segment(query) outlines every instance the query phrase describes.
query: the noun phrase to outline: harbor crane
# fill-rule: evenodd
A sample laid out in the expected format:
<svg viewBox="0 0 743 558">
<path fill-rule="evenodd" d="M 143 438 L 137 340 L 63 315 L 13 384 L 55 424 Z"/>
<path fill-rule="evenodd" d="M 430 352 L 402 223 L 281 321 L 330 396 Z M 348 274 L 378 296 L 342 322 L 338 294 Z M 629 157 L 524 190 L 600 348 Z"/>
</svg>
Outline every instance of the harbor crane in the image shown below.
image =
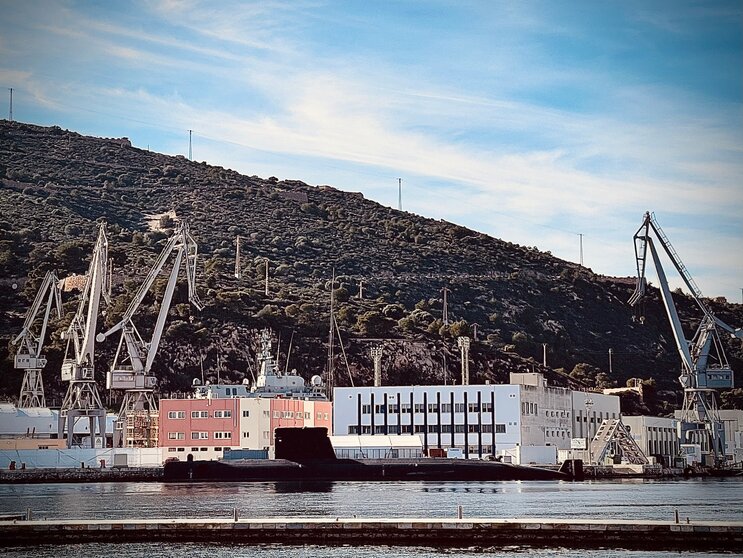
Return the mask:
<svg viewBox="0 0 743 558">
<path fill-rule="evenodd" d="M 114 447 L 153 447 L 157 445 L 157 430 L 158 404 L 153 393 L 158 380 L 151 372 L 152 365 L 158 350 L 179 273 L 183 262 L 188 283 L 189 301 L 200 311 L 203 307 L 196 292 L 196 261 L 198 249 L 185 221 L 181 221 L 168 241 L 133 298 L 120 321 L 107 331 L 96 336 L 99 343 L 115 333 L 121 332 L 119 343 L 106 382 L 107 389 L 124 389 L 124 396 L 117 419 L 114 437 Z M 152 336 L 147 343 L 134 324 L 134 318 L 148 293 L 171 255 L 175 257 L 163 296 Z"/>
<path fill-rule="evenodd" d="M 47 363 L 46 357 L 41 354 L 47 328 L 53 308 L 57 317 L 61 317 L 62 311 L 60 282 L 54 271 L 48 271 L 43 279 L 32 305 L 27 312 L 22 330 L 19 335 L 12 340 L 13 345 L 20 344 L 13 361 L 16 369 L 25 370 L 19 398 L 19 408 L 27 408 L 46 407 L 42 376 L 42 371 Z M 41 317 L 40 329 L 36 332 L 36 325 Z"/>
<path fill-rule="evenodd" d="M 62 338 L 68 340 L 61 370 L 62 381 L 68 381 L 69 385 L 60 410 L 58 429 L 60 439 L 67 431 L 67 448 L 73 447 L 75 425 L 80 418 L 87 418 L 89 422 L 90 445 L 94 449 L 99 439 L 101 447 L 105 447 L 106 431 L 106 410 L 101 402 L 94 376 L 94 360 L 95 334 L 101 296 L 108 302 L 107 274 L 108 258 L 108 243 L 105 231 L 105 224 L 101 223 L 77 310 L 67 330 L 62 334 Z"/>
<path fill-rule="evenodd" d="M 682 362 L 682 370 L 679 381 L 684 391 L 684 399 L 679 431 L 681 443 L 700 443 L 705 451 L 712 454 L 716 466 L 723 462 L 725 453 L 725 441 L 723 425 L 718 412 L 714 390 L 734 387 L 733 372 L 726 358 L 720 336 L 720 329 L 736 338 L 743 339 L 743 329 L 731 327 L 715 316 L 705 303 L 701 292 L 653 215 L 646 212 L 641 226 L 634 236 L 637 271 L 638 275 L 635 291 L 629 300 L 629 304 L 634 306 L 642 300 L 646 292 L 647 282 L 645 277 L 648 247 L 657 273 L 662 299 Z M 654 236 L 669 258 L 690 292 L 693 299 L 702 312 L 702 319 L 692 339 L 686 339 L 652 235 Z"/>
</svg>

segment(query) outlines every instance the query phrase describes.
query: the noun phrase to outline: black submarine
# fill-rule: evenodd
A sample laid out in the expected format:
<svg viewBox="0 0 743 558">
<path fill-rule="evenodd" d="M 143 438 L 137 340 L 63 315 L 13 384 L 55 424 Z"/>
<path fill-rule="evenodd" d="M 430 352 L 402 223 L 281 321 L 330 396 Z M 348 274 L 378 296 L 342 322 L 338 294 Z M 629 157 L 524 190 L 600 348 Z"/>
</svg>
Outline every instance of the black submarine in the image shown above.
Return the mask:
<svg viewBox="0 0 743 558">
<path fill-rule="evenodd" d="M 287 427 L 275 429 L 275 459 L 245 459 L 210 461 L 194 460 L 190 454 L 186 461 L 172 461 L 164 464 L 164 482 L 236 482 L 285 481 L 322 482 L 341 481 L 500 481 L 523 480 L 578 480 L 582 472 L 581 462 L 566 462 L 561 471 L 489 461 L 449 459 L 445 458 L 351 459 L 337 459 L 326 428 L 315 427 L 293 428 Z"/>
</svg>

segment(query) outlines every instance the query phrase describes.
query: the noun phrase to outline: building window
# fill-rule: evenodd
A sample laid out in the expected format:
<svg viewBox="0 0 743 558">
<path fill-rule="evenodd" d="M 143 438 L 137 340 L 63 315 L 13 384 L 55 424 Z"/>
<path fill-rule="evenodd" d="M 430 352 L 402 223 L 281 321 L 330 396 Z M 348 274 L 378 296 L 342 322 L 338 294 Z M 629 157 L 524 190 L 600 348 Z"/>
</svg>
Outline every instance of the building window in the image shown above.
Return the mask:
<svg viewBox="0 0 743 558">
<path fill-rule="evenodd" d="M 264 410 L 263 413 L 263 417 L 266 418 L 270 417 L 270 411 L 266 410 Z"/>
<path fill-rule="evenodd" d="M 401 412 L 404 413 L 409 413 L 411 409 L 410 404 L 408 403 L 405 403 L 401 404 Z"/>
<path fill-rule="evenodd" d="M 401 431 L 403 434 L 407 434 L 411 433 L 411 426 L 409 425 L 402 425 L 401 427 Z"/>
<path fill-rule="evenodd" d="M 357 435 L 358 433 L 358 426 L 356 425 L 352 425 L 348 427 L 348 434 L 351 435 Z"/>
<path fill-rule="evenodd" d="M 390 425 L 389 428 L 389 434 L 400 434 L 400 429 L 399 425 Z"/>
<path fill-rule="evenodd" d="M 474 413 L 479 412 L 479 407 L 477 403 L 469 403 L 468 406 L 468 410 L 470 413 Z"/>
<path fill-rule="evenodd" d="M 209 435 L 208 432 L 197 431 L 193 431 L 192 433 L 191 431 L 191 439 L 209 439 Z"/>
<path fill-rule="evenodd" d="M 415 433 L 425 433 L 425 430 L 424 425 L 415 425 L 414 430 Z"/>
<path fill-rule="evenodd" d="M 172 452 L 176 452 L 176 448 L 172 447 L 167 449 L 169 450 L 167 451 Z"/>
<path fill-rule="evenodd" d="M 214 434 L 214 438 L 217 439 L 231 439 L 231 432 L 215 432 Z"/>
<path fill-rule="evenodd" d="M 490 402 L 483 402 L 481 406 L 482 408 L 482 412 L 492 412 L 492 403 Z"/>
<path fill-rule="evenodd" d="M 197 447 L 192 447 L 191 450 L 193 452 L 198 452 L 199 450 L 199 448 Z"/>
<path fill-rule="evenodd" d="M 442 424 L 441 427 L 441 432 L 444 433 L 451 433 L 452 430 L 451 425 L 452 424 Z"/>
<path fill-rule="evenodd" d="M 323 417 L 325 421 L 329 420 L 329 418 L 328 413 L 324 413 Z"/>
<path fill-rule="evenodd" d="M 250 414 L 249 410 L 243 410 L 242 412 L 242 416 L 243 418 L 247 418 L 251 415 Z"/>
<path fill-rule="evenodd" d="M 311 413 L 307 412 L 304 413 L 304 418 L 305 420 L 309 420 L 311 417 Z"/>
<path fill-rule="evenodd" d="M 392 414 L 396 414 L 398 411 L 398 405 L 396 404 L 390 404 L 388 405 L 389 413 Z"/>
<path fill-rule="evenodd" d="M 243 432 L 243 438 L 249 438 L 250 434 L 249 432 Z"/>
<path fill-rule="evenodd" d="M 169 411 L 168 414 L 168 418 L 171 419 L 185 419 L 186 415 L 186 411 Z"/>
<path fill-rule="evenodd" d="M 506 431 L 506 425 L 504 424 L 496 424 L 495 427 L 495 433 L 505 433 Z"/>
<path fill-rule="evenodd" d="M 441 406 L 441 412 L 444 413 L 451 413 L 451 404 L 449 403 L 442 403 Z"/>
<path fill-rule="evenodd" d="M 456 424 L 455 427 L 455 433 L 463 433 L 465 432 L 464 425 L 462 424 Z"/>
<path fill-rule="evenodd" d="M 434 403 L 429 403 L 428 406 L 428 412 L 431 413 L 437 413 L 438 411 L 438 405 Z"/>
<path fill-rule="evenodd" d="M 191 418 L 194 419 L 204 418 L 208 418 L 210 412 L 206 411 L 192 411 L 191 414 Z"/>
<path fill-rule="evenodd" d="M 468 425 L 468 432 L 471 433 L 475 433 L 479 432 L 479 425 L 475 424 L 472 424 Z"/>
<path fill-rule="evenodd" d="M 233 415 L 231 415 L 231 410 L 218 410 L 214 411 L 214 417 L 217 418 L 229 418 Z"/>
<path fill-rule="evenodd" d="M 464 403 L 455 403 L 455 413 L 464 413 L 465 411 L 465 407 Z"/>
<path fill-rule="evenodd" d="M 414 412 L 417 413 L 423 413 L 425 412 L 425 408 L 424 404 L 420 403 L 416 403 L 415 405 L 414 403 Z"/>
<path fill-rule="evenodd" d="M 485 433 L 492 433 L 492 424 L 483 424 L 482 427 L 482 432 Z"/>
<path fill-rule="evenodd" d="M 369 404 L 362 404 L 361 410 L 362 414 L 371 414 L 372 406 Z M 318 420 L 320 417 L 318 412 L 318 414 Z"/>
<path fill-rule="evenodd" d="M 185 438 L 185 433 L 183 432 L 169 432 L 168 435 L 168 439 L 171 440 L 184 440 Z"/>
<path fill-rule="evenodd" d="M 385 434 L 385 427 L 382 425 L 379 425 L 375 426 L 375 434 Z"/>
<path fill-rule="evenodd" d="M 439 431 L 439 425 L 435 424 L 433 425 L 428 425 L 428 433 L 438 433 Z"/>
<path fill-rule="evenodd" d="M 273 418 L 281 418 L 281 413 L 278 411 L 274 411 L 273 414 Z"/>
<path fill-rule="evenodd" d="M 386 412 L 386 406 L 383 404 L 379 405 L 375 405 L 375 413 L 378 414 L 385 414 Z"/>
</svg>

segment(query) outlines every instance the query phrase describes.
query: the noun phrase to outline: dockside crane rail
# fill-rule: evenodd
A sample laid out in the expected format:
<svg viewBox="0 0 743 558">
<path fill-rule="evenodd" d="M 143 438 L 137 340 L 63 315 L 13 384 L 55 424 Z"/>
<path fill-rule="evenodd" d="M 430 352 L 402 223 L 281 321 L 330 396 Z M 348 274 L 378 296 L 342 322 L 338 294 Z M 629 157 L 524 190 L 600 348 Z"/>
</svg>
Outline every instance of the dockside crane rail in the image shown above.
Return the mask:
<svg viewBox="0 0 743 558">
<path fill-rule="evenodd" d="M 41 354 L 46 332 L 53 308 L 58 318 L 62 316 L 61 289 L 60 281 L 54 271 L 48 271 L 44 277 L 34 300 L 26 315 L 23 327 L 19 335 L 14 338 L 11 343 L 19 346 L 14 358 L 15 369 L 24 370 L 24 376 L 19 399 L 19 408 L 25 408 L 46 407 L 42 375 L 42 371 L 47 363 L 46 357 Z M 36 331 L 39 318 L 41 318 L 40 328 Z"/>
<path fill-rule="evenodd" d="M 120 321 L 104 333 L 99 333 L 96 339 L 100 342 L 120 331 L 122 332 L 113 362 L 107 374 L 106 389 L 123 389 L 125 392 L 118 418 L 115 445 L 123 441 L 123 430 L 129 416 L 139 413 L 148 421 L 158 412 L 158 405 L 153 393 L 158 379 L 150 372 L 158 350 L 178 277 L 183 263 L 188 285 L 189 300 L 198 310 L 202 310 L 203 306 L 196 292 L 196 269 L 198 246 L 190 233 L 187 221 L 181 220 L 133 298 Z M 143 302 L 171 255 L 174 255 L 172 267 L 161 302 L 151 339 L 146 341 L 137 329 L 133 320 Z M 133 442 L 126 445 L 140 445 Z M 126 346 L 126 354 L 121 353 Z"/>
<path fill-rule="evenodd" d="M 680 427 L 682 443 L 697 440 L 704 443 L 714 456 L 717 464 L 724 458 L 725 443 L 723 426 L 717 411 L 714 389 L 733 388 L 733 372 L 727 360 L 720 337 L 718 328 L 739 339 L 743 339 L 743 329 L 731 327 L 715 316 L 705 303 L 701 292 L 652 213 L 646 211 L 642 224 L 634 236 L 635 253 L 638 276 L 635 290 L 628 303 L 635 306 L 645 297 L 647 285 L 646 274 L 648 247 L 657 273 L 660 292 L 682 363 L 682 371 L 679 380 L 684 390 L 684 403 Z M 664 250 L 689 290 L 694 300 L 703 313 L 703 317 L 692 340 L 686 339 L 654 241 L 653 235 Z"/>
<path fill-rule="evenodd" d="M 72 448 L 74 427 L 78 419 L 86 417 L 90 422 L 89 430 L 91 447 L 96 447 L 96 440 L 100 440 L 101 445 L 105 445 L 105 419 L 106 411 L 101 402 L 94 377 L 94 360 L 95 336 L 101 296 L 108 303 L 110 301 L 107 288 L 108 246 L 105 229 L 105 223 L 101 223 L 76 313 L 66 331 L 62 333 L 62 338 L 68 340 L 61 370 L 62 380 L 70 382 L 59 414 L 59 437 L 61 438 L 67 430 L 67 446 Z M 97 420 L 99 429 L 94 426 Z"/>
</svg>

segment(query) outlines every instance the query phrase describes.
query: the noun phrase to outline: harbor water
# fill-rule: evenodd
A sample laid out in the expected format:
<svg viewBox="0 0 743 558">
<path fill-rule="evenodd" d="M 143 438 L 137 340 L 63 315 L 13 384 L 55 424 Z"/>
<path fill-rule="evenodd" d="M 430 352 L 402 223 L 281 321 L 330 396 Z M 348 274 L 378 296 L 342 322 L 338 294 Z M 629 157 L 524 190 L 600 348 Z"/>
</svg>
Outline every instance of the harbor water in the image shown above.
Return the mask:
<svg viewBox="0 0 743 558">
<path fill-rule="evenodd" d="M 241 518 L 280 517 L 455 517 L 461 505 L 464 517 L 507 518 L 524 517 L 582 519 L 672 520 L 677 511 L 681 520 L 743 521 L 743 480 L 734 479 L 651 480 L 632 479 L 615 481 L 569 482 L 542 481 L 514 482 L 406 482 L 384 483 L 354 482 L 316 483 L 225 483 L 213 484 L 119 483 L 0 485 L 0 514 L 20 513 L 30 509 L 35 519 L 214 518 L 233 516 L 235 508 Z M 214 558 L 241 556 L 271 557 L 278 556 L 347 556 L 352 552 L 349 547 L 285 546 L 270 545 L 254 546 L 235 545 L 226 540 L 211 543 L 177 544 L 152 543 L 79 545 L 65 550 L 92 557 L 124 557 L 154 554 L 161 556 L 207 556 Z M 355 557 L 377 556 L 422 557 L 455 554 L 459 557 L 482 556 L 484 551 L 489 556 L 650 556 L 654 558 L 681 555 L 677 552 L 633 552 L 609 549 L 590 550 L 530 548 L 524 546 L 480 548 L 474 540 L 471 548 L 459 549 L 383 546 L 360 547 L 352 550 Z M 4 549 L 4 556 L 59 556 L 60 548 L 45 545 L 32 548 Z M 714 553 L 693 553 L 694 556 L 719 556 Z"/>
</svg>

